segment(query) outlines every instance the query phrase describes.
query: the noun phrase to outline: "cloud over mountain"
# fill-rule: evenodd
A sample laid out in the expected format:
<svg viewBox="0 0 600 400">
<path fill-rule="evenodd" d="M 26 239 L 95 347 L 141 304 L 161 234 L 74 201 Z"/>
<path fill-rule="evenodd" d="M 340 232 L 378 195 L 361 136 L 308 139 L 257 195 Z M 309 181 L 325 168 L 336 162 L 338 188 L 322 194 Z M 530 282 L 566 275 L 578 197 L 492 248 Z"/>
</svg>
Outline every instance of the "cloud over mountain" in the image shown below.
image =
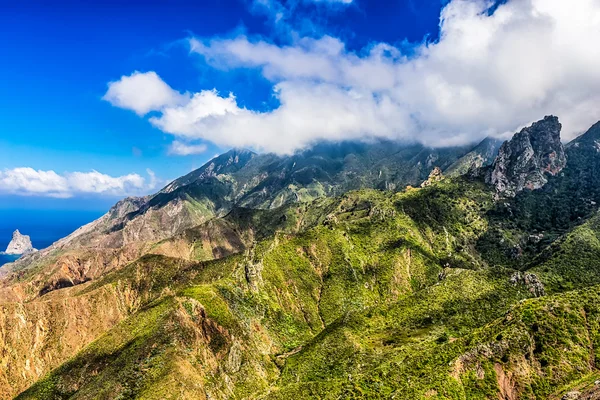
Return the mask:
<svg viewBox="0 0 600 400">
<path fill-rule="evenodd" d="M 186 140 L 206 140 L 222 146 L 242 146 L 280 153 L 289 153 L 321 140 L 337 140 L 382 138 L 418 141 L 430 146 L 444 146 L 473 142 L 488 135 L 510 132 L 546 114 L 559 114 L 564 125 L 564 138 L 572 138 L 600 117 L 600 48 L 596 44 L 600 39 L 600 2 L 596 0 L 579 0 L 576 7 L 562 0 L 510 0 L 494 9 L 489 1 L 452 0 L 442 11 L 440 36 L 438 40 L 417 45 L 408 56 L 400 48 L 384 43 L 375 43 L 359 52 L 348 51 L 343 41 L 334 37 L 298 38 L 286 45 L 277 45 L 260 38 L 241 36 L 230 38 L 190 38 L 190 51 L 204 58 L 211 67 L 227 71 L 233 69 L 256 69 L 273 84 L 273 93 L 280 102 L 277 107 L 267 111 L 250 110 L 239 105 L 235 95 L 206 90 L 193 94 L 176 92 L 153 72 L 135 73 L 110 84 L 105 100 L 118 107 L 130 109 L 141 115 L 156 111 L 149 121 L 164 132 Z"/>
<path fill-rule="evenodd" d="M 169 149 L 169 154 L 185 156 L 190 155 L 201 154 L 205 152 L 208 147 L 204 144 L 191 144 L 183 142 L 176 140 L 171 145 Z"/>
</svg>

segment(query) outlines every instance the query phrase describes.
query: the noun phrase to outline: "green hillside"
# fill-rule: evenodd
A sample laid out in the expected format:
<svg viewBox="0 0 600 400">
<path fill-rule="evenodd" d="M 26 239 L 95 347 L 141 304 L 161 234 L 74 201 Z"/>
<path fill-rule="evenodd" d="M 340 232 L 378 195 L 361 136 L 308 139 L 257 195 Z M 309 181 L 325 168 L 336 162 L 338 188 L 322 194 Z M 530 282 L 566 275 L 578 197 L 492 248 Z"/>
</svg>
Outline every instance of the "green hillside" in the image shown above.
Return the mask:
<svg viewBox="0 0 600 400">
<path fill-rule="evenodd" d="M 264 180 L 266 189 L 245 189 L 268 157 L 245 152 L 232 153 L 173 183 L 146 203 L 133 207 L 128 203 L 123 227 L 186 194 L 189 204 L 211 198 L 211 214 L 192 226 L 182 223 L 176 233 L 146 241 L 134 241 L 108 256 L 77 238 L 10 275 L 0 293 L 6 300 L 25 321 L 57 320 L 50 337 L 42 324 L 32 341 L 34 354 L 17 336 L 5 335 L 6 364 L 28 366 L 31 358 L 42 373 L 35 381 L 26 375 L 19 382 L 18 399 L 391 399 L 560 399 L 577 391 L 584 400 L 599 395 L 597 357 L 600 343 L 600 222 L 597 168 L 600 156 L 596 149 L 597 126 L 565 148 L 555 136 L 535 136 L 539 130 L 561 128 L 556 118 L 548 117 L 499 149 L 500 155 L 492 165 L 470 168 L 470 174 L 439 178 L 437 170 L 422 188 L 383 190 L 375 183 L 352 182 L 350 167 L 330 171 L 332 161 L 304 154 L 302 171 L 311 171 L 301 190 L 317 185 L 327 190 L 291 200 L 272 196 L 268 204 L 259 199 L 278 185 L 282 163 L 300 163 L 299 159 L 278 160 Z M 88 279 L 71 285 L 47 285 L 65 274 L 65 260 L 79 257 L 79 265 L 101 256 L 112 263 Z M 505 173 L 501 180 L 518 179 L 517 191 L 504 193 L 488 183 L 491 171 Z M 56 312 L 64 304 L 93 309 L 86 324 L 77 312 Z M 0 317 L 0 328 L 26 336 L 27 329 Z M 567 163 L 552 170 L 543 163 L 564 151 Z M 0 385 L 19 378 L 14 368 L 0 374 Z M 338 148 L 348 160 L 360 147 Z M 111 325 L 92 330 L 86 326 L 108 320 Z M 90 243 L 104 237 L 93 231 L 86 239 Z M 499 159 L 515 163 L 508 169 L 498 165 Z M 117 210 L 100 227 L 119 217 Z M 375 147 L 366 152 L 372 156 L 383 150 Z M 72 331 L 80 332 L 80 341 L 72 339 Z M 543 188 L 530 189 L 543 179 Z"/>
</svg>

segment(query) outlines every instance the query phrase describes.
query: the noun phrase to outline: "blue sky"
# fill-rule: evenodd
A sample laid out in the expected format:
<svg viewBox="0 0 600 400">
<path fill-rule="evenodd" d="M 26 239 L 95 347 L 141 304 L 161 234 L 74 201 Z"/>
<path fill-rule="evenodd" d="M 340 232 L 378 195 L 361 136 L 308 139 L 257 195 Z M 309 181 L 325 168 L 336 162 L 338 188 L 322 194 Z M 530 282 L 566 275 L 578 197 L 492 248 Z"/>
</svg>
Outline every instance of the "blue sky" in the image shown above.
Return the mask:
<svg viewBox="0 0 600 400">
<path fill-rule="evenodd" d="M 560 115 L 565 126 L 565 137 L 575 136 L 598 119 L 600 55 L 596 49 L 600 8 L 594 0 L 582 0 L 573 8 L 558 0 L 510 0 L 495 4 L 482 0 L 385 0 L 309 0 L 127 1 L 57 1 L 4 2 L 0 20 L 0 68 L 3 78 L 0 95 L 0 207 L 105 208 L 121 196 L 151 193 L 168 181 L 202 165 L 214 155 L 235 146 L 288 154 L 322 140 L 398 139 L 439 146 L 476 142 L 488 135 L 504 135 L 549 113 Z"/>
<path fill-rule="evenodd" d="M 205 153 L 185 157 L 168 155 L 168 147 L 173 139 L 134 114 L 114 107 L 102 99 L 108 83 L 134 71 L 155 71 L 174 88 L 193 91 L 215 88 L 224 92 L 234 91 L 248 107 L 262 107 L 271 100 L 271 84 L 252 71 L 216 71 L 190 55 L 185 39 L 191 36 L 208 37 L 219 35 L 229 36 L 239 32 L 264 36 L 274 41 L 282 40 L 268 13 L 244 0 L 207 1 L 109 1 L 95 2 L 61 1 L 54 2 L 40 1 L 5 2 L 0 18 L 0 46 L 3 61 L 0 65 L 0 72 L 4 78 L 0 92 L 0 170 L 28 166 L 36 170 L 52 170 L 58 173 L 95 170 L 115 177 L 135 173 L 145 176 L 149 167 L 163 180 L 175 178 L 201 165 L 215 154 L 227 149 L 208 144 Z M 314 18 L 324 31 L 311 33 L 319 35 L 326 30 L 346 36 L 357 49 L 373 41 L 419 40 L 437 28 L 441 4 L 435 0 L 416 7 L 412 1 L 382 2 L 376 7 L 372 2 L 332 8 L 326 5 L 300 4 L 295 11 L 304 18 Z M 0 206 L 23 202 L 22 196 L 4 196 Z M 25 204 L 36 204 L 35 199 L 27 198 Z M 379 7 L 387 3 L 386 11 Z"/>
</svg>

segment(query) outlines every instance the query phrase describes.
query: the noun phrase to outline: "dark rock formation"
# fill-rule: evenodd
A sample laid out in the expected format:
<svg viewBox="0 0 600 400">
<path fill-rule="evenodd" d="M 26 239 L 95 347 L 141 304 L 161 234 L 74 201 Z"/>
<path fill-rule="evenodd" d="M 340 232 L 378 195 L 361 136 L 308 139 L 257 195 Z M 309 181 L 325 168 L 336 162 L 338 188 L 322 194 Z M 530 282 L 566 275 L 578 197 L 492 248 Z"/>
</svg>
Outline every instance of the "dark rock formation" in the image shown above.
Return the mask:
<svg viewBox="0 0 600 400">
<path fill-rule="evenodd" d="M 509 197 L 513 197 L 519 192 L 525 189 L 533 190 L 541 188 L 548 180 L 548 175 L 556 175 L 566 166 L 566 159 L 564 148 L 560 140 L 561 125 L 557 117 L 549 116 L 514 135 L 512 139 L 501 146 L 499 154 L 494 163 L 491 170 L 486 177 L 486 181 L 494 186 L 499 194 Z"/>
</svg>

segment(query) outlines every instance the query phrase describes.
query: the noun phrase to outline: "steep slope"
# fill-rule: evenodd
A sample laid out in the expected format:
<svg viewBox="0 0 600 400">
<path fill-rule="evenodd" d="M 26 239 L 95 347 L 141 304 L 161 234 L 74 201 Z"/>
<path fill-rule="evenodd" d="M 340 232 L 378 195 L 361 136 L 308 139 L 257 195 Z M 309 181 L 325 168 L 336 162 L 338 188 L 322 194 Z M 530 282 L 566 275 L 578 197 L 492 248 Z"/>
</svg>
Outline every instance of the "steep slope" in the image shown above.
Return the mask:
<svg viewBox="0 0 600 400">
<path fill-rule="evenodd" d="M 288 360 L 279 381 L 281 386 L 264 398 L 282 399 L 291 397 L 332 399 L 342 397 L 418 399 L 434 398 L 445 399 L 521 399 L 560 398 L 571 389 L 592 384 L 599 376 L 596 355 L 600 345 L 600 299 L 597 287 L 559 295 L 516 302 L 524 293 L 505 284 L 500 275 L 493 278 L 464 271 L 424 292 L 392 305 L 359 312 L 341 320 Z M 516 306 L 508 308 L 511 302 Z"/>
<path fill-rule="evenodd" d="M 164 298 L 128 321 L 20 397 L 39 398 L 56 395 L 90 399 L 102 390 L 112 394 L 119 389 L 128 396 L 143 398 L 200 398 L 313 397 L 336 398 L 340 396 L 415 398 L 543 398 L 569 390 L 573 382 L 578 385 L 598 378 L 593 359 L 597 344 L 595 340 L 600 324 L 597 288 L 517 304 L 517 300 L 532 296 L 527 287 L 512 284 L 510 271 L 472 271 L 457 269 L 437 273 L 440 282 L 402 291 L 409 297 L 382 296 L 383 302 L 370 303 L 362 288 L 364 272 L 354 268 L 356 283 L 332 297 L 350 295 L 348 307 L 322 307 L 333 287 L 309 278 L 322 267 L 320 248 L 330 248 L 332 241 L 328 233 L 320 243 L 319 235 L 327 233 L 320 228 L 308 234 L 306 245 L 284 243 L 298 239 L 281 237 L 257 247 L 267 249 L 267 259 L 254 254 L 201 269 L 201 276 L 191 288 L 171 286 L 177 296 Z M 393 217 L 379 201 L 370 204 L 371 213 L 360 213 L 365 196 L 347 198 L 346 203 L 324 225 L 345 230 L 352 245 L 345 252 L 357 249 L 356 227 L 366 227 L 365 215 L 403 220 L 409 214 L 417 226 L 432 225 L 425 237 L 403 240 L 415 255 L 420 242 L 438 247 L 433 277 L 446 261 L 446 236 L 459 248 L 465 244 L 455 232 L 468 232 L 471 225 L 459 225 L 465 204 L 448 205 L 447 212 L 429 214 L 452 199 L 478 197 L 481 189 L 466 193 L 463 186 L 447 186 L 443 182 L 427 189 L 410 191 L 395 202 L 395 211 L 410 210 Z M 249 331 L 248 336 L 222 329 L 241 319 Z M 316 247 L 306 266 L 302 267 L 303 245 Z M 120 285 L 140 273 L 124 272 L 116 280 Z M 251 335 L 258 335 L 263 346 L 269 342 L 270 350 L 257 346 Z M 152 318 L 157 307 L 169 322 Z M 325 272 L 332 283 L 344 276 Z M 181 285 L 187 274 L 175 271 Z M 225 349 L 209 344 L 213 341 L 224 343 Z M 376 252 L 368 248 L 363 253 L 372 257 Z M 319 332 L 320 317 L 327 329 Z M 243 344 L 236 344 L 233 338 L 243 338 Z M 448 237 L 442 228 L 453 228 Z M 172 274 L 161 282 L 173 282 Z M 309 304 L 322 298 L 314 309 Z M 156 293 L 165 291 L 158 285 Z M 140 343 L 132 347 L 123 343 Z M 402 243 L 392 236 L 393 243 Z"/>
<path fill-rule="evenodd" d="M 6 398 L 42 378 L 18 397 L 25 399 L 68 398 L 207 398 L 360 398 L 519 399 L 560 398 L 568 391 L 583 390 L 592 395 L 599 373 L 596 360 L 600 323 L 597 268 L 599 226 L 596 211 L 599 124 L 566 148 L 567 162 L 565 167 L 558 120 L 549 117 L 515 135 L 492 165 L 468 176 L 446 178 L 439 172 L 456 162 L 456 151 L 437 151 L 437 161 L 429 149 L 403 146 L 398 150 L 385 143 L 328 145 L 286 158 L 235 151 L 176 181 L 152 198 L 126 200 L 102 219 L 34 258 L 27 267 L 15 270 L 0 291 L 3 301 L 0 322 L 0 365 L 8 366 L 0 376 L 1 392 Z M 157 224 L 185 215 L 181 224 L 169 232 L 135 236 L 130 229 L 174 204 L 181 205 Z M 358 186 L 392 188 L 426 180 L 424 188 L 398 191 L 360 190 L 327 198 Z M 55 281 L 65 269 L 56 267 L 69 257 L 83 266 L 67 273 L 71 280 Z M 484 182 L 495 173 L 502 187 Z M 203 216 L 189 221 L 188 206 Z M 557 198 L 572 207 L 564 216 Z M 73 272 L 89 270 L 76 281 Z M 58 283 L 41 292 L 49 281 Z M 77 316 L 92 314 L 89 322 Z"/>
<path fill-rule="evenodd" d="M 161 256 L 149 256 L 84 288 L 80 297 L 112 286 L 144 301 L 137 302 L 134 313 L 82 352 L 22 394 L 18 398 L 95 398 L 99 395 L 144 398 L 330 398 L 347 397 L 378 398 L 538 398 L 557 393 L 572 382 L 593 379 L 595 368 L 588 363 L 596 345 L 592 338 L 600 325 L 596 289 L 523 302 L 534 295 L 528 286 L 513 279 L 514 271 L 485 269 L 472 246 L 487 229 L 485 213 L 493 205 L 491 192 L 479 183 L 445 180 L 403 193 L 356 192 L 307 210 L 329 209 L 327 213 L 310 217 L 316 223 L 295 234 L 279 234 L 257 243 L 245 253 L 206 263 L 176 264 Z M 569 320 L 581 327 L 570 332 L 565 322 Z M 566 346 L 560 351 L 555 350 L 558 344 Z"/>
<path fill-rule="evenodd" d="M 258 155 L 244 150 L 233 150 L 215 158 L 199 169 L 171 183 L 155 195 L 142 198 L 128 198 L 118 203 L 104 216 L 37 254 L 24 257 L 12 265 L 0 268 L 0 275 L 10 275 L 0 282 L 0 299 L 30 299 L 41 293 L 91 280 L 111 270 L 119 268 L 147 253 L 159 242 L 218 217 L 226 215 L 235 207 L 267 209 L 326 196 L 338 195 L 348 191 L 363 188 L 395 189 L 410 184 L 416 185 L 425 179 L 436 165 L 445 168 L 466 152 L 467 148 L 432 149 L 417 145 L 409 145 L 390 142 L 323 144 L 292 156 L 280 157 L 271 154 Z M 15 288 L 14 283 L 20 283 L 21 288 Z"/>
<path fill-rule="evenodd" d="M 528 269 L 537 274 L 543 280 L 546 287 L 555 292 L 575 289 L 600 284 L 600 212 L 581 225 L 577 227 L 553 243 L 534 259 Z"/>
<path fill-rule="evenodd" d="M 278 364 L 284 363 L 288 353 L 296 351 L 348 313 L 393 302 L 438 282 L 446 264 L 460 265 L 474 260 L 467 244 L 486 228 L 480 218 L 480 204 L 491 204 L 491 198 L 478 186 L 448 184 L 398 195 L 375 192 L 357 192 L 307 210 L 316 225 L 296 234 L 281 233 L 259 242 L 245 253 L 231 256 L 218 261 L 198 264 L 174 263 L 160 256 L 148 256 L 85 287 L 78 297 L 113 287 L 135 299 L 146 298 L 146 302 L 136 303 L 138 311 L 78 356 L 23 394 L 23 398 L 59 397 L 92 398 L 100 386 L 111 393 L 151 398 L 170 398 L 162 385 L 190 377 L 189 383 L 176 385 L 188 396 L 193 397 L 200 392 L 215 398 L 248 397 L 268 389 L 280 374 Z M 426 226 L 427 214 L 421 206 L 423 193 L 431 193 L 431 209 L 444 204 L 442 212 L 431 215 L 438 223 Z M 312 210 L 330 210 L 320 216 Z M 459 199 L 453 202 L 446 201 L 452 197 Z M 461 196 L 466 190 L 471 196 Z"/>
<path fill-rule="evenodd" d="M 467 174 L 470 171 L 490 166 L 495 160 L 504 141 L 491 137 L 487 137 L 464 156 L 459 159 L 451 165 L 444 171 L 447 176 L 459 176 Z"/>
<path fill-rule="evenodd" d="M 566 166 L 566 159 L 563 146 L 560 140 L 561 125 L 557 117 L 549 116 L 514 135 L 512 139 L 502 145 L 490 171 L 485 180 L 495 187 L 498 193 L 506 196 L 513 197 L 524 189 L 538 189 L 544 186 L 548 180 L 547 175 L 555 176 Z"/>
<path fill-rule="evenodd" d="M 116 284 L 111 280 L 111 270 L 107 270 L 94 281 L 88 280 L 82 282 L 60 281 L 58 285 L 38 294 L 36 285 L 45 279 L 45 273 L 55 275 L 55 271 L 41 271 L 30 280 L 15 283 L 4 288 L 4 295 L 11 294 L 13 298 L 5 298 L 0 301 L 0 365 L 6 366 L 0 372 L 0 398 L 10 398 L 19 391 L 24 389 L 49 370 L 58 366 L 122 320 L 161 295 L 167 284 L 174 284 L 178 271 L 202 267 L 197 260 L 211 260 L 242 252 L 247 244 L 266 237 L 271 237 L 276 230 L 292 233 L 313 225 L 325 216 L 303 206 L 268 211 L 237 209 L 223 219 L 213 220 L 160 243 L 147 251 L 158 254 L 143 257 L 112 273 L 128 279 Z M 85 260 L 84 265 L 96 266 L 102 260 Z M 327 203 L 318 205 L 320 212 L 326 213 L 329 207 Z M 181 256 L 181 258 L 167 257 L 162 254 Z M 190 277 L 182 276 L 184 281 Z"/>
</svg>

